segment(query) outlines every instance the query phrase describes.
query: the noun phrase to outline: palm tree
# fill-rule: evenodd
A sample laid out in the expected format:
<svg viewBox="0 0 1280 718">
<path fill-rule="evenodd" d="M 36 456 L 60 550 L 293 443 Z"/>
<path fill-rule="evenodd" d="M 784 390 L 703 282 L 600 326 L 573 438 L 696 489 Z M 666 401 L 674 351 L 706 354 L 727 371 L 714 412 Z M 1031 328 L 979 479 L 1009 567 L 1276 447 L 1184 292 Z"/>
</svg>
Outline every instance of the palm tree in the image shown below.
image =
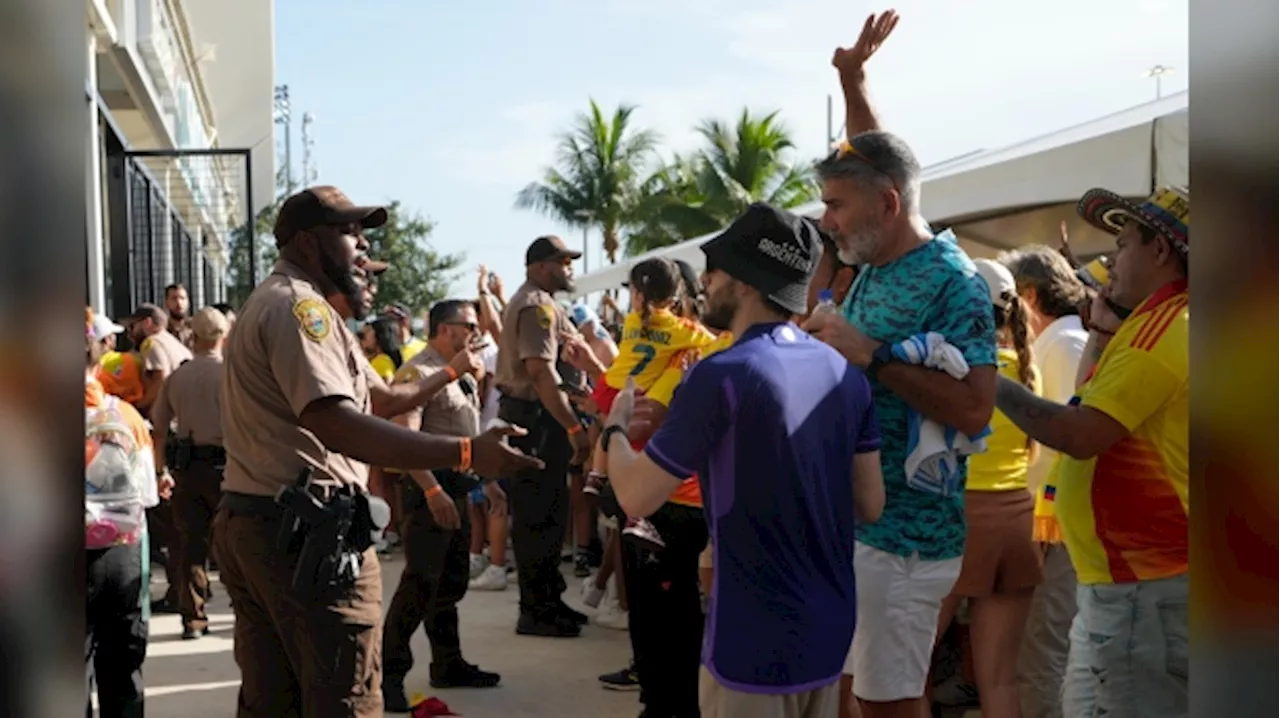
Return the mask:
<svg viewBox="0 0 1280 718">
<path fill-rule="evenodd" d="M 622 104 L 607 118 L 595 101 L 591 99 L 589 112 L 577 116 L 573 128 L 559 136 L 555 167 L 546 168 L 542 181 L 531 183 L 518 193 L 516 208 L 536 210 L 573 228 L 596 228 L 602 233 L 604 249 L 610 262 L 616 262 L 620 243 L 620 233 L 634 201 L 642 173 L 650 161 L 658 142 L 658 135 L 650 130 L 636 129 L 629 124 L 635 106 Z"/>
<path fill-rule="evenodd" d="M 718 119 L 705 119 L 695 128 L 707 145 L 692 157 L 680 157 L 657 171 L 642 185 L 641 199 L 636 204 L 626 245 L 629 254 L 637 254 L 711 232 L 726 225 L 753 202 L 762 201 L 783 208 L 791 208 L 814 200 L 818 195 L 818 186 L 809 167 L 789 162 L 785 155 L 795 147 L 787 130 L 778 120 L 776 111 L 757 118 L 744 108 L 733 128 Z"/>
</svg>

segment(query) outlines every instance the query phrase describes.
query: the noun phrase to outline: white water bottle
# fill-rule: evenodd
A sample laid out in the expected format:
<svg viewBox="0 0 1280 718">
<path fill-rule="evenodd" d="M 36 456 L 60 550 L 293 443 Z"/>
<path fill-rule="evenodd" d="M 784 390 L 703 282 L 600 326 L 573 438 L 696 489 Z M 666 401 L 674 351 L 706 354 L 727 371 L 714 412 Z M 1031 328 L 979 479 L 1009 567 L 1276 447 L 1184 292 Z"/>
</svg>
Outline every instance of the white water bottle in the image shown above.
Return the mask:
<svg viewBox="0 0 1280 718">
<path fill-rule="evenodd" d="M 834 295 L 832 289 L 825 289 L 820 291 L 818 298 L 818 302 L 813 311 L 814 315 L 829 313 L 839 313 L 839 308 L 834 300 Z"/>
</svg>

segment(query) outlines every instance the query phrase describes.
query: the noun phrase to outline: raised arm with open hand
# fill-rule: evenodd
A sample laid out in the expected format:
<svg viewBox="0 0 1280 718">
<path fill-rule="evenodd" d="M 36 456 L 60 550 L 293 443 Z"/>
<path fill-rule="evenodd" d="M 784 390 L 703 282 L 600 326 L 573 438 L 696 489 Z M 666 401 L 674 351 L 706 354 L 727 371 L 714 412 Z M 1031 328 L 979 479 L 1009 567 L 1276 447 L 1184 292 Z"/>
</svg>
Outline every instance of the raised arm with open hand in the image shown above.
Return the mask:
<svg viewBox="0 0 1280 718">
<path fill-rule="evenodd" d="M 878 15 L 872 15 L 867 18 L 856 42 L 850 48 L 837 47 L 832 58 L 832 65 L 838 70 L 846 105 L 846 136 L 851 138 L 859 133 L 880 129 L 879 122 L 870 103 L 865 86 L 864 65 L 880 47 L 897 25 L 899 18 L 895 10 L 888 10 Z"/>
</svg>

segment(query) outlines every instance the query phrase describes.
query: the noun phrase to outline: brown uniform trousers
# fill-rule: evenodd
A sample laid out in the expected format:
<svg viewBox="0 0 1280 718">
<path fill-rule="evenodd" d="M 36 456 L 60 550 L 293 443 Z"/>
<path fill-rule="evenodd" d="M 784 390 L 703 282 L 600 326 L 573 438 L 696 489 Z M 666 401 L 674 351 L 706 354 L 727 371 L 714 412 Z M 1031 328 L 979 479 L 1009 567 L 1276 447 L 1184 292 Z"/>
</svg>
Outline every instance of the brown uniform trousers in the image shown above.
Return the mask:
<svg viewBox="0 0 1280 718">
<path fill-rule="evenodd" d="M 234 653 L 243 675 L 237 710 L 237 718 L 370 718 L 382 716 L 381 659 L 382 579 L 376 551 L 371 548 L 364 553 L 360 574 L 350 594 L 341 600 L 325 603 L 291 589 L 295 560 L 275 545 L 282 519 L 269 511 L 234 512 L 223 506 L 214 518 L 214 549 L 218 560 L 221 582 L 226 586 L 235 610 Z"/>
<path fill-rule="evenodd" d="M 212 592 L 206 569 L 210 553 L 210 537 L 212 520 L 221 498 L 222 459 L 194 457 L 185 469 L 175 471 L 175 484 L 171 503 L 178 536 L 178 545 L 170 562 L 176 573 L 169 578 L 177 593 L 178 607 L 185 628 L 203 630 L 209 625 L 204 605 Z M 221 447 L 196 447 L 196 453 L 214 454 L 221 453 Z"/>
</svg>

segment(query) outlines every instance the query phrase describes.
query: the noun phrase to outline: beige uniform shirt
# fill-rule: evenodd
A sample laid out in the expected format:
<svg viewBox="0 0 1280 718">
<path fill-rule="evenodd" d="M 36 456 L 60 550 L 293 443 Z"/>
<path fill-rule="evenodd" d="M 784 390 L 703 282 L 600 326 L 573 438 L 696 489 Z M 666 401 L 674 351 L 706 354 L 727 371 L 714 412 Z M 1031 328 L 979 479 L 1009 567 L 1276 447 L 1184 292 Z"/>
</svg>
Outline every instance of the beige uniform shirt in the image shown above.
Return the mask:
<svg viewBox="0 0 1280 718">
<path fill-rule="evenodd" d="M 222 490 L 260 496 L 273 496 L 281 486 L 293 483 L 304 466 L 313 466 L 315 482 L 368 485 L 368 466 L 327 450 L 313 434 L 300 426 L 297 419 L 312 402 L 329 397 L 349 398 L 364 413 L 370 410 L 368 362 L 340 316 L 296 265 L 281 260 L 245 303 L 224 354 L 222 421 L 227 460 Z"/>
<path fill-rule="evenodd" d="M 222 356 L 201 352 L 173 372 L 162 387 L 152 411 L 151 419 L 156 426 L 168 426 L 175 418 L 177 424 L 176 433 L 179 438 L 190 439 L 198 446 L 221 446 L 223 442 L 221 411 L 221 387 L 223 363 Z"/>
<path fill-rule="evenodd" d="M 139 352 L 143 360 L 143 367 L 145 372 L 160 371 L 166 374 L 172 374 L 182 363 L 191 359 L 192 355 L 191 351 L 179 341 L 180 340 L 168 331 L 161 331 L 144 340 L 139 348 Z"/>
<path fill-rule="evenodd" d="M 413 412 L 421 415 L 421 431 L 440 435 L 472 438 L 480 434 L 480 419 L 481 409 L 478 383 L 471 374 L 464 374 L 456 381 L 450 382 L 429 401 Z M 413 357 L 398 370 L 393 381 L 395 384 L 419 382 L 441 372 L 449 363 L 434 347 L 428 346 Z"/>
<path fill-rule="evenodd" d="M 529 401 L 538 401 L 533 381 L 524 364 L 524 359 L 541 358 L 550 361 L 554 367 L 559 355 L 559 333 L 577 333 L 570 320 L 554 301 L 551 295 L 526 281 L 512 296 L 503 314 L 504 330 L 501 335 L 495 380 L 502 394 Z"/>
</svg>

